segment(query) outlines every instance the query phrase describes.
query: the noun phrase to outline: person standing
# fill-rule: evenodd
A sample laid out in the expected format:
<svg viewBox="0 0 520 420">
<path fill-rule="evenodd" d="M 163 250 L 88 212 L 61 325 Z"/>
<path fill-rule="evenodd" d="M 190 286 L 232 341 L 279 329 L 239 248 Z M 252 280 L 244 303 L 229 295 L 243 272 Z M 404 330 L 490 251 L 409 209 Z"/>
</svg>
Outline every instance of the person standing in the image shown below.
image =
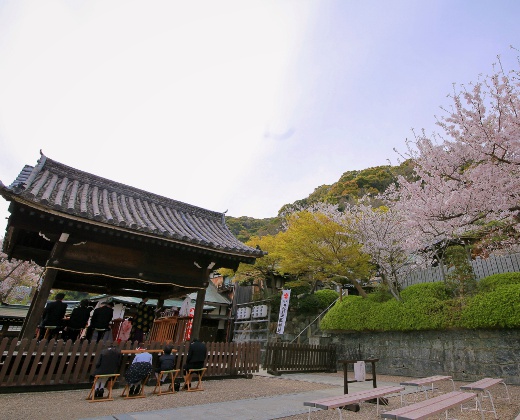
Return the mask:
<svg viewBox="0 0 520 420">
<path fill-rule="evenodd" d="M 39 341 L 45 337 L 46 328 L 50 326 L 56 327 L 51 330 L 48 338 L 50 339 L 57 336 L 63 323 L 67 307 L 66 303 L 62 302 L 65 296 L 65 293 L 57 293 L 54 301 L 47 304 L 44 310 L 42 317 L 38 339 Z"/>
<path fill-rule="evenodd" d="M 137 309 L 137 313 L 133 320 L 131 339 L 140 343 L 144 342 L 145 338 L 145 334 L 149 331 L 150 327 L 153 322 L 155 315 L 155 311 L 153 306 L 147 305 L 148 297 L 144 297 L 138 305 Z"/>
<path fill-rule="evenodd" d="M 64 341 L 69 339 L 73 341 L 77 340 L 79 335 L 84 328 L 86 328 L 92 309 L 88 306 L 89 302 L 86 298 L 80 301 L 80 305 L 73 310 L 67 323 L 64 333 Z"/>
<path fill-rule="evenodd" d="M 108 301 L 104 301 L 99 307 L 94 310 L 89 327 L 92 339 L 98 342 L 102 339 L 105 341 L 108 339 L 110 330 L 110 323 L 113 317 L 113 308 L 114 304 Z"/>
</svg>

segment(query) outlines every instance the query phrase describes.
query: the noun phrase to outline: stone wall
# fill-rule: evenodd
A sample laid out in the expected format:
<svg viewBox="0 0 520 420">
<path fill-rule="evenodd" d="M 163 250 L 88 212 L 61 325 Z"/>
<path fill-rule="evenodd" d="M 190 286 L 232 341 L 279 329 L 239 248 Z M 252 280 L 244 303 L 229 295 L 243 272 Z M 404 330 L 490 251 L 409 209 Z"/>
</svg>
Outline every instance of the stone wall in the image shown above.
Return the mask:
<svg viewBox="0 0 520 420">
<path fill-rule="evenodd" d="M 405 332 L 373 332 L 361 333 L 331 332 L 320 340 L 321 344 L 336 344 L 337 348 L 338 360 L 346 358 L 350 349 L 360 349 L 364 359 L 373 356 L 380 359 L 376 365 L 376 372 L 380 374 L 425 377 L 439 374 L 452 375 L 454 380 L 474 381 L 487 377 L 499 377 L 504 379 L 506 383 L 520 385 L 520 328 L 511 330 L 468 330 Z"/>
</svg>

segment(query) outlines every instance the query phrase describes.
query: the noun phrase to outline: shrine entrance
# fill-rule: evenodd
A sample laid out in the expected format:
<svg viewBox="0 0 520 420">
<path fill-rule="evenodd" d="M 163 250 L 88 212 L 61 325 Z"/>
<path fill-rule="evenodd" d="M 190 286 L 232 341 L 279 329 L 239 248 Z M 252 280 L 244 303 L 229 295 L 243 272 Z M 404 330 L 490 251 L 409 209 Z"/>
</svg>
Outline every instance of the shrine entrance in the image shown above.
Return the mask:
<svg viewBox="0 0 520 420">
<path fill-rule="evenodd" d="M 0 181 L 0 195 L 10 203 L 10 212 L 3 249 L 9 258 L 35 262 L 45 268 L 38 291 L 35 295 L 21 331 L 20 338 L 32 338 L 52 288 L 100 294 L 156 298 L 159 306 L 165 299 L 178 297 L 197 291 L 196 303 L 191 334 L 198 335 L 200 328 L 206 288 L 212 271 L 221 267 L 236 269 L 241 261 L 252 265 L 256 258 L 263 256 L 264 252 L 244 245 L 231 234 L 225 223 L 225 215 L 160 196 L 75 169 L 50 159 L 42 154 L 35 167 L 26 165 L 15 180 L 7 187 Z M 164 327 L 157 326 L 155 334 L 162 337 L 167 330 L 179 335 L 180 322 L 164 321 Z"/>
</svg>

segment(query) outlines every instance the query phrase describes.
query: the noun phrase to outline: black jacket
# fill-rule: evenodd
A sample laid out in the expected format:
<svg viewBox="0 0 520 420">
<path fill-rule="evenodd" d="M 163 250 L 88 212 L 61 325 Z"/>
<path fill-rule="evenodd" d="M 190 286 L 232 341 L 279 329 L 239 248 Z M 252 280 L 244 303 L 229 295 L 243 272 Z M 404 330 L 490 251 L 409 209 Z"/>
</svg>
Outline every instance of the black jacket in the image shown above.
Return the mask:
<svg viewBox="0 0 520 420">
<path fill-rule="evenodd" d="M 158 362 L 156 371 L 157 370 L 158 372 L 163 371 L 173 370 L 175 367 L 175 355 L 173 354 L 165 354 L 161 356 L 160 355 Z"/>
<path fill-rule="evenodd" d="M 108 306 L 102 306 L 95 309 L 92 316 L 90 327 L 94 329 L 109 329 L 109 325 L 112 319 L 113 315 L 113 309 Z"/>
<path fill-rule="evenodd" d="M 119 349 L 115 347 L 109 347 L 102 350 L 93 373 L 95 375 L 118 373 L 121 360 L 121 354 Z"/>
<path fill-rule="evenodd" d="M 195 341 L 190 344 L 190 345 L 187 358 L 187 363 L 204 362 L 206 358 L 207 352 L 207 350 L 205 344 L 199 341 Z"/>
<path fill-rule="evenodd" d="M 67 305 L 61 301 L 54 301 L 47 304 L 44 310 L 43 315 L 42 326 L 58 326 L 63 324 L 63 319 L 66 313 Z"/>
<path fill-rule="evenodd" d="M 72 312 L 69 319 L 67 326 L 73 329 L 81 329 L 85 327 L 91 314 L 92 308 L 88 307 L 76 307 Z"/>
</svg>

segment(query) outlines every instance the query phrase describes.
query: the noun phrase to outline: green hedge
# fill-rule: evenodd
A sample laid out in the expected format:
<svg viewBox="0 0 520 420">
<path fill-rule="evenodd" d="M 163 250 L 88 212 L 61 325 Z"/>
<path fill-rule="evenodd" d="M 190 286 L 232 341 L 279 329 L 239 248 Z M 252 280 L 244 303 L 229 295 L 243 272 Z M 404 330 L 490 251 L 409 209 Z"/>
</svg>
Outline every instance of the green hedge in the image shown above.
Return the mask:
<svg viewBox="0 0 520 420">
<path fill-rule="evenodd" d="M 493 291 L 476 295 L 470 302 L 468 306 L 463 309 L 461 319 L 462 326 L 473 329 L 480 328 L 493 328 L 497 327 L 504 328 L 516 328 L 520 327 L 520 283 L 515 284 L 509 284 L 502 286 L 497 286 Z"/>
<path fill-rule="evenodd" d="M 367 299 L 356 296 L 349 296 L 338 302 L 325 316 L 320 325 L 322 330 L 388 331 L 439 330 L 449 328 L 513 328 L 520 327 L 520 280 L 520 273 L 507 273 L 488 277 L 482 280 L 483 286 L 479 287 L 480 292 L 473 297 L 468 299 L 452 298 L 442 282 L 418 284 L 409 287 L 401 292 L 402 301 L 392 300 L 382 301 L 378 294 L 369 294 Z"/>
<path fill-rule="evenodd" d="M 485 278 L 479 281 L 478 286 L 478 292 L 489 292 L 494 290 L 498 287 L 510 284 L 520 284 L 520 273 L 515 272 L 513 273 L 507 273 L 492 275 Z"/>
</svg>

